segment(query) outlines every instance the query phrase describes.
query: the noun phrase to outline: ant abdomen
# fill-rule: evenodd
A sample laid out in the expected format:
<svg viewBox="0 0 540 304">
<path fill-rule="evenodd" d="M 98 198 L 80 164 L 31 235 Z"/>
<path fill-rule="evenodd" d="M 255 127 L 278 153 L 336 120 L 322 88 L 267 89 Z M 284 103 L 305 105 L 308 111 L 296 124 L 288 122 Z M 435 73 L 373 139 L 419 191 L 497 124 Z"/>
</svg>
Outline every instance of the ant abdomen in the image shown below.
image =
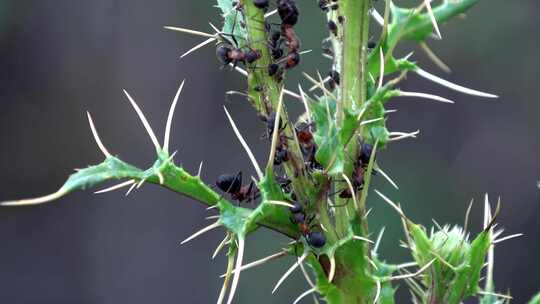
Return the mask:
<svg viewBox="0 0 540 304">
<path fill-rule="evenodd" d="M 315 231 L 311 231 L 313 232 L 308 233 L 307 238 L 308 243 L 312 246 L 316 248 L 323 248 L 326 243 L 326 239 L 323 233 L 321 232 Z"/>
<path fill-rule="evenodd" d="M 221 190 L 225 192 L 230 194 L 237 193 L 241 190 L 242 184 L 242 173 L 240 172 L 235 175 L 231 174 L 223 174 L 218 177 L 216 182 L 216 186 Z"/>
<path fill-rule="evenodd" d="M 303 208 L 301 204 L 297 202 L 292 205 L 294 206 L 290 208 L 290 210 L 293 214 L 297 214 L 302 212 L 303 210 Z"/>
<path fill-rule="evenodd" d="M 232 48 L 229 46 L 224 44 L 220 44 L 216 49 L 216 55 L 219 60 L 225 65 L 226 65 L 232 62 L 232 60 L 229 56 L 230 51 L 231 53 Z"/>
</svg>

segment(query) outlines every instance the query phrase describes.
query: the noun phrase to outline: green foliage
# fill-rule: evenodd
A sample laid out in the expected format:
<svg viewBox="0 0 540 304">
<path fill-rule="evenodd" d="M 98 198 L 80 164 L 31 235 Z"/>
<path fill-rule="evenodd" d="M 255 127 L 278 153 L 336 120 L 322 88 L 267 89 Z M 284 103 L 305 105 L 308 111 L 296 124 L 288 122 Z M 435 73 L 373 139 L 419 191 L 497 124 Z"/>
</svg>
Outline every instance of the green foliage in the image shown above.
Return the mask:
<svg viewBox="0 0 540 304">
<path fill-rule="evenodd" d="M 529 304 L 540 304 L 540 293 L 539 293 L 533 297 L 529 302 Z"/>
</svg>

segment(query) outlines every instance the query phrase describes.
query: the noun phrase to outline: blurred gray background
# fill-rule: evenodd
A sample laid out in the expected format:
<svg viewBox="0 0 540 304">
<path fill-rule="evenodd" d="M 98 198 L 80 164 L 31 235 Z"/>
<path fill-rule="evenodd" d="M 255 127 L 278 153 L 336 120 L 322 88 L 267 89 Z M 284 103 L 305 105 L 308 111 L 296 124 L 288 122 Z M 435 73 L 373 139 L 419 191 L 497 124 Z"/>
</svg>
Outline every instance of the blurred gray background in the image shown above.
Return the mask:
<svg viewBox="0 0 540 304">
<path fill-rule="evenodd" d="M 225 100 L 226 90 L 246 88 L 242 75 L 220 69 L 211 46 L 179 61 L 179 55 L 203 39 L 163 30 L 163 25 L 175 25 L 210 31 L 208 21 L 220 22 L 212 1 L 161 0 L 157 1 L 121 0 L 0 0 L 0 200 L 47 194 L 57 189 L 73 169 L 100 162 L 103 158 L 93 141 L 84 113 L 90 110 L 108 150 L 143 168 L 153 163 L 153 146 L 121 91 L 125 87 L 140 104 L 157 133 L 162 135 L 168 108 L 182 78 L 187 80 L 173 125 L 172 147 L 179 150 L 175 161 L 194 173 L 200 161 L 204 159 L 203 178 L 212 184 L 218 174 L 240 170 L 254 174 L 225 117 L 221 106 L 225 103 L 261 161 L 266 158 L 267 143 L 258 140 L 264 129 L 245 100 L 237 97 Z M 431 41 L 430 45 L 454 70 L 447 76 L 430 63 L 418 47 L 409 46 L 399 52 L 415 49 L 415 58 L 429 71 L 462 84 L 501 95 L 498 100 L 486 100 L 456 93 L 411 75 L 402 88 L 442 95 L 457 101 L 454 106 L 402 98 L 390 103 L 400 111 L 390 117 L 390 129 L 402 131 L 421 130 L 420 138 L 396 143 L 380 155 L 380 161 L 401 187 L 398 193 L 377 177 L 375 186 L 400 203 L 413 219 L 430 227 L 432 217 L 440 223 L 462 224 L 468 201 L 474 197 L 471 230 L 480 232 L 483 194 L 488 192 L 494 203 L 499 195 L 504 203 L 499 222 L 510 233 L 524 232 L 526 236 L 497 246 L 495 275 L 498 292 L 512 291 L 516 303 L 522 303 L 540 288 L 539 202 L 540 152 L 538 87 L 540 7 L 539 1 L 483 0 L 465 17 L 442 27 L 444 41 Z M 211 214 L 201 205 L 149 184 L 126 198 L 121 191 L 97 196 L 90 191 L 76 193 L 53 203 L 34 207 L 0 208 L 0 303 L 213 303 L 222 284 L 218 277 L 226 267 L 223 255 L 211 262 L 210 255 L 223 236 L 223 231 L 212 232 L 183 247 L 178 242 L 206 224 L 204 217 Z M 308 287 L 297 273 L 272 297 L 271 286 L 294 260 L 290 258 L 243 273 L 236 303 L 288 303 Z M 325 73 L 330 63 L 319 56 L 325 26 L 314 1 L 298 0 L 302 15 L 297 30 L 305 47 L 316 50 L 303 58 L 302 66 L 292 72 L 288 87 L 295 88 L 301 71 Z M 374 209 L 370 224 L 376 231 L 385 225 L 388 229 L 380 250 L 388 262 L 410 261 L 407 251 L 397 245 L 403 236 L 397 215 L 373 195 L 368 202 Z M 268 231 L 253 235 L 248 239 L 247 261 L 278 251 L 287 240 Z M 292 112 L 300 112 L 294 100 L 286 100 Z M 402 288 L 403 302 L 410 301 Z"/>
</svg>

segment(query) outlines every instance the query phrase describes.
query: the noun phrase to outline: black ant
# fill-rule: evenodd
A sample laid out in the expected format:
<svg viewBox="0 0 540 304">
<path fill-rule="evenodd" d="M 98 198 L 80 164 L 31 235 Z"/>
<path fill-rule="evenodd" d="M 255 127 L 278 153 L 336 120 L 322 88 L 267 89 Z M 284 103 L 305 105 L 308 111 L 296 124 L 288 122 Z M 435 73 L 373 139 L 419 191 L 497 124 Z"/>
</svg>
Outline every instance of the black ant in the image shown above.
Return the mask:
<svg viewBox="0 0 540 304">
<path fill-rule="evenodd" d="M 337 17 L 338 22 L 341 24 L 343 24 L 345 20 L 344 16 L 340 15 Z"/>
<path fill-rule="evenodd" d="M 373 41 L 368 41 L 367 47 L 369 48 L 367 49 L 371 49 L 370 50 L 375 48 L 376 47 L 376 43 Z"/>
<path fill-rule="evenodd" d="M 352 179 L 352 185 L 354 190 L 358 189 L 362 189 L 364 182 L 364 175 L 367 167 L 370 161 L 373 150 L 373 146 L 367 143 L 360 143 L 360 152 L 357 161 L 355 162 L 353 174 Z M 338 195 L 342 198 L 352 198 L 351 188 L 346 188 Z"/>
<path fill-rule="evenodd" d="M 221 62 L 225 65 L 232 63 L 236 66 L 238 62 L 250 64 L 261 58 L 261 53 L 257 50 L 249 49 L 248 51 L 244 51 L 239 48 L 235 48 L 227 44 L 220 44 L 216 49 L 216 55 Z"/>
<path fill-rule="evenodd" d="M 266 134 L 265 134 L 260 138 L 267 138 L 271 140 L 272 138 L 273 133 L 276 119 L 276 114 L 277 113 L 273 112 L 266 116 L 262 116 L 261 114 L 260 118 L 262 121 L 266 123 L 267 131 L 266 129 Z M 278 132 L 280 133 L 281 131 L 285 129 L 286 125 L 283 125 L 283 123 L 280 119 L 280 124 L 278 128 Z"/>
<path fill-rule="evenodd" d="M 295 0 L 277 0 L 277 9 L 283 24 L 287 24 L 288 25 L 293 26 L 297 23 L 299 14 L 299 12 L 294 1 Z"/>
<path fill-rule="evenodd" d="M 290 69 L 296 67 L 300 62 L 300 56 L 298 52 L 290 52 L 285 58 L 285 69 Z"/>
<path fill-rule="evenodd" d="M 312 223 L 315 218 L 315 214 L 308 218 L 304 211 L 302 205 L 298 203 L 294 203 L 290 210 L 293 215 L 292 222 L 298 225 L 299 230 L 306 240 L 311 247 L 318 248 L 322 248 L 326 243 L 326 239 L 323 233 L 319 231 L 313 231 L 313 228 L 317 226 L 312 224 Z"/>
<path fill-rule="evenodd" d="M 222 191 L 230 194 L 232 199 L 241 202 L 245 201 L 249 202 L 255 199 L 258 194 L 256 189 L 254 189 L 254 181 L 250 182 L 247 186 L 242 186 L 242 173 L 240 170 L 236 175 L 232 174 L 223 174 L 219 176 L 216 182 L 216 186 Z"/>
</svg>

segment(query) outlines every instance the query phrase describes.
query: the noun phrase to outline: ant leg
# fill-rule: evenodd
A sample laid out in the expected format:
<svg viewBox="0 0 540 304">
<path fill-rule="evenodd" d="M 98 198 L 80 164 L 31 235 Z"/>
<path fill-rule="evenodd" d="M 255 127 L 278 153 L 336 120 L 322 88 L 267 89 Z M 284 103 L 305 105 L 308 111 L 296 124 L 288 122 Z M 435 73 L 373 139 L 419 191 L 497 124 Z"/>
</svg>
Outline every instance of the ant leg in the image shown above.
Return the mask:
<svg viewBox="0 0 540 304">
<path fill-rule="evenodd" d="M 349 202 L 349 198 L 347 198 L 346 202 L 342 204 L 332 205 L 334 204 L 327 204 L 331 207 L 336 208 L 343 207 L 347 206 Z"/>
</svg>

